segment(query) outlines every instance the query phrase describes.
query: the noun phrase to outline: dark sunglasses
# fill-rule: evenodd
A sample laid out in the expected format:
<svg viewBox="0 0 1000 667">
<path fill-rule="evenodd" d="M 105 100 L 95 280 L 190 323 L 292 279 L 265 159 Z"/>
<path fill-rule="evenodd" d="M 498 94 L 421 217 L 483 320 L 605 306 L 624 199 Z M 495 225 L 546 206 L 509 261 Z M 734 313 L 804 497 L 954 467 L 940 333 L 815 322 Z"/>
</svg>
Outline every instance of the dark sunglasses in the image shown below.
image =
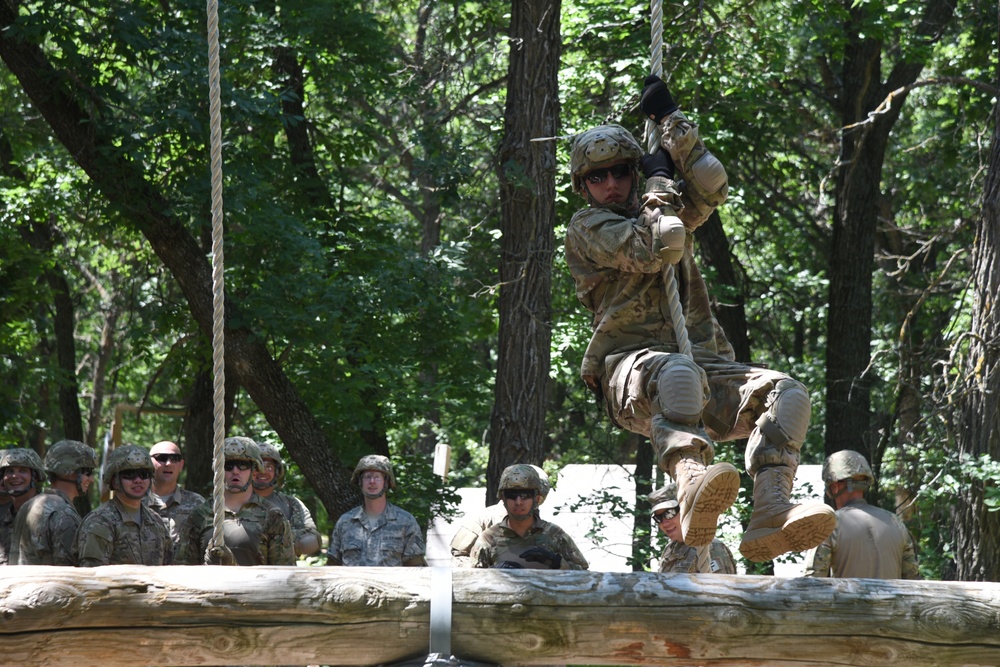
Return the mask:
<svg viewBox="0 0 1000 667">
<path fill-rule="evenodd" d="M 252 462 L 245 460 L 227 460 L 224 464 L 224 470 L 228 472 L 233 470 L 234 468 L 243 471 L 249 470 L 252 466 Z"/>
<path fill-rule="evenodd" d="M 504 498 L 508 500 L 520 500 L 533 499 L 537 492 L 530 490 L 518 490 L 505 490 L 503 493 Z"/>
<path fill-rule="evenodd" d="M 181 462 L 184 458 L 182 454 L 154 454 L 150 456 L 154 460 L 162 464 L 170 462 L 175 463 Z"/>
<path fill-rule="evenodd" d="M 669 509 L 660 513 L 654 514 L 652 518 L 654 523 L 660 524 L 675 517 L 678 513 L 678 509 Z"/>
<path fill-rule="evenodd" d="M 130 469 L 119 472 L 119 475 L 121 479 L 132 481 L 138 478 L 146 481 L 152 477 L 152 472 L 145 469 Z"/>
<path fill-rule="evenodd" d="M 609 173 L 616 179 L 622 179 L 631 174 L 632 168 L 627 164 L 617 164 L 609 167 L 596 169 L 589 172 L 584 178 L 591 184 L 596 184 L 603 183 L 606 179 Z"/>
</svg>

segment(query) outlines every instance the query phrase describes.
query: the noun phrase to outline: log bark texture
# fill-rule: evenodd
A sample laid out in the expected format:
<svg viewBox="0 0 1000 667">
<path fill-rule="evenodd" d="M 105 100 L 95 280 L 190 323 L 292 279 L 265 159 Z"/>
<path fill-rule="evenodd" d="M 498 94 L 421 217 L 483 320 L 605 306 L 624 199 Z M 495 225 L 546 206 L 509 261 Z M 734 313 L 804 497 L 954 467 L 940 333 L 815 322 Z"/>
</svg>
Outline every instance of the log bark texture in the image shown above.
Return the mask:
<svg viewBox="0 0 1000 667">
<path fill-rule="evenodd" d="M 761 665 L 806 667 L 824 665 L 976 666 L 1000 664 L 1000 583 L 886 581 L 857 579 L 787 579 L 758 576 L 479 570 L 458 570 L 453 573 L 452 652 L 461 659 L 503 664 L 674 665 Z M 22 666 L 99 664 L 105 667 L 148 665 L 344 665 L 385 664 L 428 654 L 431 570 L 410 568 L 180 567 L 109 566 L 100 568 L 0 567 L 0 664 Z"/>
</svg>

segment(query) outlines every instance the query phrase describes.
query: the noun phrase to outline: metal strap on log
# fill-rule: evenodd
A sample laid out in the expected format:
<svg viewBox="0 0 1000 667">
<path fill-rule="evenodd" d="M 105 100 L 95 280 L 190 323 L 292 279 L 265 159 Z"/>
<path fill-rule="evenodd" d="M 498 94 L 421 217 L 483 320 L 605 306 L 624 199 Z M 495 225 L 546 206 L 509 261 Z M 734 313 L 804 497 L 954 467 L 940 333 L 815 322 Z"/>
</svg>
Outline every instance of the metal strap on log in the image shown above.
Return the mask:
<svg viewBox="0 0 1000 667">
<path fill-rule="evenodd" d="M 451 645 L 456 656 L 496 664 L 683 665 L 803 667 L 834 665 L 921 667 L 997 665 L 1000 654 L 1000 583 L 787 578 L 744 576 L 527 570 L 454 570 Z M 428 654 L 433 573 L 431 568 L 211 567 L 201 566 L 69 568 L 20 566 L 0 568 L 0 644 L 4 664 L 22 667 L 97 664 L 107 667 L 146 665 L 349 665 L 388 664 Z"/>
</svg>

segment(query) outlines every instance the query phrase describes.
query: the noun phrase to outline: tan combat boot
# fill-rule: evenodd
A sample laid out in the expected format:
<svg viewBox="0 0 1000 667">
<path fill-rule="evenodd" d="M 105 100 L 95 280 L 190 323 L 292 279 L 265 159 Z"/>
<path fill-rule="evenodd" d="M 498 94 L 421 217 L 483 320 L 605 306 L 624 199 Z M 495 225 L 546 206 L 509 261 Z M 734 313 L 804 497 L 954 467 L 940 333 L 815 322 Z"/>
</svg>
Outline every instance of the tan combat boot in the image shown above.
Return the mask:
<svg viewBox="0 0 1000 667">
<path fill-rule="evenodd" d="M 769 561 L 784 553 L 805 551 L 819 545 L 830 535 L 836 524 L 836 515 L 833 509 L 822 503 L 816 502 L 799 505 L 790 502 L 794 473 L 794 468 L 787 466 L 771 466 L 758 471 L 754 480 L 754 505 L 748 526 L 739 548 L 741 554 L 749 560 L 759 562 Z"/>
<path fill-rule="evenodd" d="M 738 471 L 730 463 L 722 463 L 706 466 L 700 453 L 682 452 L 673 464 L 672 473 L 676 483 L 683 542 L 690 546 L 705 546 L 714 540 L 717 530 L 718 516 L 730 508 L 737 497 L 740 483 Z"/>
</svg>

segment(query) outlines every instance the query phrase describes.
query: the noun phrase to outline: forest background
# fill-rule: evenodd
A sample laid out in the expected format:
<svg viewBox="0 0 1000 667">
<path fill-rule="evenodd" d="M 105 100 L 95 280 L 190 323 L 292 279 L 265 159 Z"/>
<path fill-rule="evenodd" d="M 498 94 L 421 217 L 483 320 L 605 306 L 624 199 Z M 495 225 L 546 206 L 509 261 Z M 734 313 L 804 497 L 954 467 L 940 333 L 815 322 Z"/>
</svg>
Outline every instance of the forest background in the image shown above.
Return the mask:
<svg viewBox="0 0 1000 667">
<path fill-rule="evenodd" d="M 649 6 L 599 0 L 261 1 L 220 5 L 227 318 L 226 432 L 274 442 L 292 465 L 286 485 L 310 504 L 324 529 L 357 499 L 348 478 L 358 456 L 375 451 L 393 457 L 401 484 L 397 500 L 425 522 L 454 506 L 454 486 L 494 486 L 508 463 L 637 463 L 637 491 L 649 490 L 652 467 L 648 443 L 611 426 L 576 374 L 591 326 L 573 291 L 560 246 L 566 223 L 583 202 L 571 192 L 567 170 L 569 136 L 609 119 L 642 133 L 637 97 L 650 62 Z M 997 402 L 998 172 L 996 133 L 998 6 L 981 0 L 715 1 L 663 3 L 664 79 L 730 173 L 730 199 L 697 234 L 697 248 L 720 318 L 740 359 L 785 370 L 810 387 L 814 409 L 803 462 L 849 447 L 867 455 L 880 481 L 870 500 L 901 513 L 919 542 L 925 577 L 973 580 L 1000 579 L 1000 427 Z M 0 407 L 0 447 L 44 447 L 65 437 L 107 447 L 116 414 L 123 417 L 123 441 L 145 445 L 172 438 L 186 449 L 188 486 L 208 494 L 211 485 L 212 401 L 207 49 L 204 4 L 190 1 L 40 2 L 0 0 Z M 448 485 L 432 475 L 429 457 L 438 443 L 453 448 Z M 740 463 L 739 448 L 722 444 L 718 456 Z M 640 506 L 635 525 L 650 526 Z"/>
</svg>

